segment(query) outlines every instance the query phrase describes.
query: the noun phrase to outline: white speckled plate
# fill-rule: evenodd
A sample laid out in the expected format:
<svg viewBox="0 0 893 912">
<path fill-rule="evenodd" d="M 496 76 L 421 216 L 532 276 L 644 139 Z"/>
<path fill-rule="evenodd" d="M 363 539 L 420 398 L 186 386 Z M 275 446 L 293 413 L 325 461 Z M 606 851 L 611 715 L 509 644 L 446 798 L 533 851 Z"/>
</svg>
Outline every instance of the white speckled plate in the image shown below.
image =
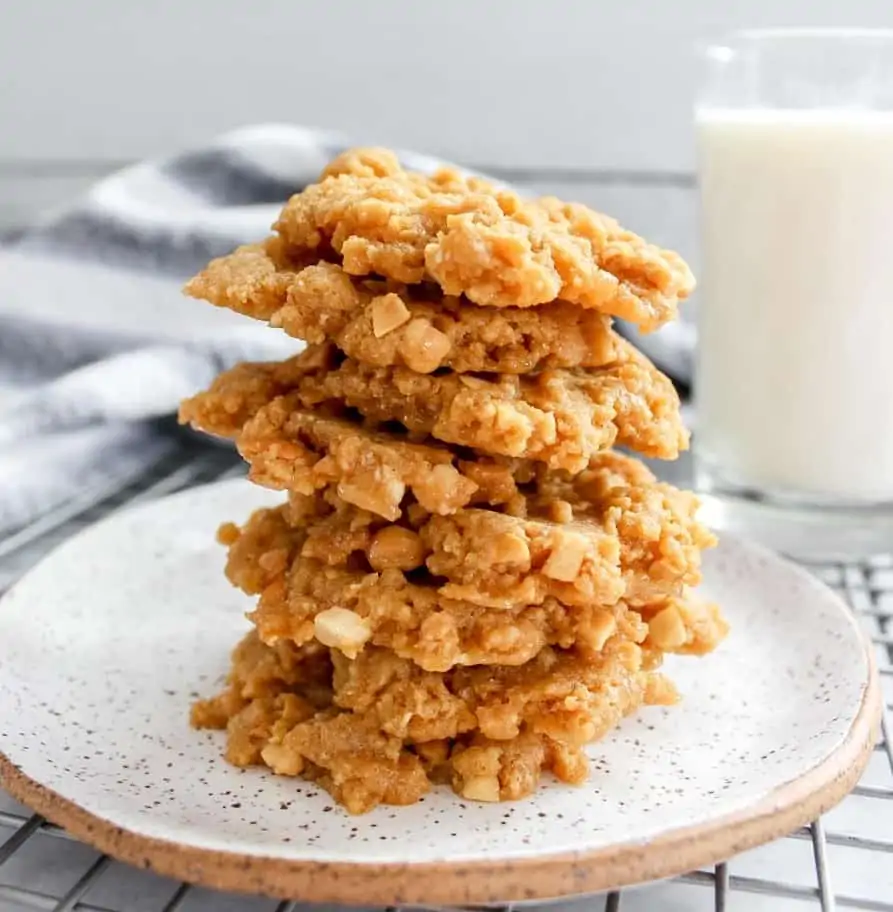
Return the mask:
<svg viewBox="0 0 893 912">
<path fill-rule="evenodd" d="M 600 761 L 591 781 L 579 789 L 550 783 L 527 802 L 497 805 L 469 805 L 444 788 L 410 808 L 381 808 L 364 817 L 350 817 L 314 786 L 253 771 L 237 771 L 222 761 L 220 733 L 195 733 L 186 724 L 190 701 L 218 687 L 249 603 L 222 576 L 223 555 L 212 539 L 220 520 L 244 518 L 252 507 L 278 498 L 239 481 L 196 490 L 115 516 L 67 542 L 0 601 L 0 750 L 0 777 L 14 795 L 115 857 L 207 885 L 307 899 L 365 903 L 459 903 L 547 897 L 598 890 L 682 872 L 791 831 L 838 801 L 853 786 L 871 751 L 879 709 L 878 690 L 868 648 L 847 609 L 831 592 L 803 572 L 762 551 L 728 538 L 706 561 L 706 590 L 724 606 L 734 631 L 717 653 L 704 659 L 677 659 L 670 668 L 685 698 L 678 708 L 649 708 L 591 751 Z"/>
</svg>

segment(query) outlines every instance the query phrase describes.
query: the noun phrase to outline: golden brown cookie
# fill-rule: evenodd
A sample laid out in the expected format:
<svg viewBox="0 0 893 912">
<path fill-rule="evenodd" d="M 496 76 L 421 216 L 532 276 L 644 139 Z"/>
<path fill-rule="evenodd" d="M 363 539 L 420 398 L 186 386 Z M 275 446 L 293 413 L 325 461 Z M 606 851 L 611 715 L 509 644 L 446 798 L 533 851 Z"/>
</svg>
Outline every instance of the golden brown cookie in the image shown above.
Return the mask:
<svg viewBox="0 0 893 912">
<path fill-rule="evenodd" d="M 304 531 L 292 529 L 282 508 L 270 508 L 257 512 L 241 530 L 228 526 L 229 555 L 226 574 L 233 583 L 251 594 L 262 593 L 252 617 L 265 643 L 287 640 L 302 644 L 314 638 L 353 657 L 368 645 L 384 646 L 430 670 L 441 671 L 458 664 L 518 664 L 527 661 L 545 645 L 578 646 L 597 652 L 617 628 L 632 640 L 648 640 L 665 651 L 702 652 L 714 647 L 726 631 L 713 606 L 699 604 L 678 583 L 647 604 L 632 605 L 615 599 L 616 589 L 609 589 L 613 601 L 605 605 L 580 597 L 574 584 L 548 590 L 549 577 L 537 571 L 527 575 L 539 601 L 528 603 L 480 590 L 501 585 L 512 595 L 518 585 L 512 575 L 507 583 L 477 562 L 455 569 L 458 576 L 473 583 L 452 584 L 423 570 L 399 569 L 393 560 L 378 561 L 378 541 L 366 539 L 369 557 L 330 536 L 304 539 Z M 325 558 L 338 560 L 337 565 L 299 551 L 299 547 L 286 543 L 289 532 L 313 555 L 330 542 Z M 649 581 L 633 587 L 653 592 L 658 586 Z M 552 592 L 560 592 L 570 604 L 561 604 Z M 605 586 L 586 580 L 577 586 Z M 369 570 L 373 560 L 379 562 L 380 570 Z M 448 591 L 471 598 L 450 597 Z"/>
<path fill-rule="evenodd" d="M 565 524 L 523 518 L 483 509 L 464 509 L 445 517 L 426 515 L 414 523 L 389 524 L 370 513 L 349 508 L 339 509 L 326 518 L 295 531 L 301 554 L 331 565 L 340 565 L 362 554 L 371 570 L 397 569 L 405 573 L 426 568 L 437 581 L 437 590 L 442 596 L 492 608 L 514 608 L 542 603 L 549 597 L 568 605 L 610 605 L 620 600 L 627 588 L 621 566 L 621 547 L 617 537 L 590 520 Z"/>
<path fill-rule="evenodd" d="M 558 300 L 532 310 L 516 308 L 481 308 L 459 297 L 444 296 L 435 285 L 409 286 L 398 283 L 349 276 L 337 263 L 320 262 L 299 270 L 277 258 L 276 245 L 270 241 L 246 246 L 213 261 L 186 285 L 186 293 L 282 328 L 287 334 L 314 344 L 332 340 L 351 358 L 374 367 L 403 366 L 425 374 L 444 367 L 459 372 L 527 373 L 539 369 L 566 367 L 599 367 L 614 360 L 617 339 L 608 316 Z"/>
<path fill-rule="evenodd" d="M 433 515 L 417 503 L 407 502 L 397 524 L 342 502 L 328 492 L 321 500 L 293 494 L 288 505 L 264 514 L 294 531 L 277 533 L 289 544 L 278 552 L 309 557 L 337 567 L 362 558 L 361 566 L 373 571 L 398 570 L 409 573 L 425 567 L 437 581 L 440 595 L 495 608 L 539 603 L 551 596 L 566 604 L 609 604 L 622 598 L 634 607 L 681 595 L 700 581 L 701 552 L 715 543 L 713 535 L 696 519 L 697 501 L 693 495 L 658 481 L 632 458 L 611 453 L 601 455 L 581 477 L 560 482 L 546 475 L 520 487 L 498 510 L 466 507 L 447 515 Z M 241 546 L 264 551 L 249 523 Z M 616 469 L 626 464 L 638 477 L 634 485 Z M 272 566 L 279 560 L 271 555 L 266 560 Z"/>
<path fill-rule="evenodd" d="M 671 684 L 655 670 L 661 658 L 616 635 L 596 657 L 546 648 L 524 665 L 510 668 L 459 668 L 443 674 L 427 671 L 382 649 L 368 649 L 353 660 L 315 645 L 299 647 L 285 642 L 268 647 L 252 632 L 236 647 L 227 687 L 221 695 L 194 705 L 191 720 L 197 728 L 227 728 L 226 759 L 239 766 L 265 764 L 279 774 L 314 779 L 352 812 L 361 813 L 380 803 L 408 804 L 425 794 L 431 781 L 450 781 L 457 792 L 470 800 L 495 801 L 517 799 L 533 792 L 544 769 L 569 782 L 583 781 L 587 767 L 580 746 L 604 736 L 627 714 L 643 703 L 672 703 L 677 697 Z"/>
<path fill-rule="evenodd" d="M 350 656 L 355 656 L 368 644 L 382 646 L 430 671 L 443 671 L 460 664 L 515 665 L 528 661 L 547 644 L 568 648 L 574 645 L 597 651 L 618 628 L 643 638 L 648 633 L 639 616 L 624 604 L 566 606 L 549 597 L 538 605 L 509 608 L 490 608 L 441 596 L 430 581 L 411 582 L 402 572 L 394 570 L 372 573 L 331 566 L 300 556 L 294 560 L 287 575 L 264 590 L 250 616 L 264 642 L 274 643 L 283 638 L 302 644 L 314 638 Z"/>
<path fill-rule="evenodd" d="M 616 444 L 631 448 L 649 457 L 672 459 L 688 446 L 688 434 L 681 422 L 679 398 L 671 382 L 624 340 L 618 340 L 618 361 L 597 370 L 550 370 L 522 376 L 500 375 L 495 377 L 453 373 L 421 374 L 402 367 L 374 368 L 341 357 L 333 347 L 314 347 L 291 360 L 293 377 L 300 374 L 302 365 L 308 365 L 293 390 L 306 408 L 350 406 L 368 418 L 380 422 L 395 421 L 412 431 L 487 454 L 535 460 L 573 473 L 582 470 L 593 455 Z"/>
<path fill-rule="evenodd" d="M 511 740 L 526 730 L 565 743 L 579 746 L 604 736 L 629 710 L 643 702 L 648 691 L 669 695 L 673 691 L 656 672 L 661 657 L 653 651 L 645 656 L 640 646 L 618 635 L 609 639 L 601 653 L 590 655 L 547 648 L 524 665 L 507 667 L 463 666 L 446 673 L 429 672 L 383 649 L 369 648 L 352 660 L 332 650 L 334 704 L 374 720 L 380 729 L 413 744 L 452 738 L 474 731 L 494 740 Z"/>
<path fill-rule="evenodd" d="M 678 303 L 694 289 L 693 275 L 679 255 L 653 246 L 609 218 L 587 208 L 554 200 L 527 201 L 512 192 L 446 169 L 428 177 L 403 171 L 394 156 L 383 150 L 353 150 L 347 154 L 357 161 L 374 157 L 380 162 L 375 169 L 344 167 L 338 160 L 323 177 L 287 202 L 275 226 L 289 251 L 300 256 L 313 251 L 328 259 L 333 252 L 340 256 L 344 271 L 357 276 L 377 275 L 405 283 L 436 282 L 447 295 L 464 295 L 478 305 L 528 307 L 560 299 L 632 321 L 648 331 L 675 317 Z"/>
<path fill-rule="evenodd" d="M 215 433 L 236 434 L 240 423 L 276 396 L 287 395 L 303 409 L 337 415 L 351 407 L 373 422 L 397 422 L 411 432 L 478 451 L 483 454 L 528 459 L 571 472 L 581 471 L 595 454 L 617 443 L 651 457 L 673 459 L 688 445 L 688 434 L 681 422 L 679 398 L 671 382 L 625 341 L 617 345 L 622 359 L 598 370 L 551 370 L 528 375 L 421 374 L 402 367 L 376 368 L 347 359 L 332 345 L 311 346 L 305 352 L 281 362 L 242 364 L 219 376 L 208 391 L 182 404 L 181 418 Z"/>
</svg>

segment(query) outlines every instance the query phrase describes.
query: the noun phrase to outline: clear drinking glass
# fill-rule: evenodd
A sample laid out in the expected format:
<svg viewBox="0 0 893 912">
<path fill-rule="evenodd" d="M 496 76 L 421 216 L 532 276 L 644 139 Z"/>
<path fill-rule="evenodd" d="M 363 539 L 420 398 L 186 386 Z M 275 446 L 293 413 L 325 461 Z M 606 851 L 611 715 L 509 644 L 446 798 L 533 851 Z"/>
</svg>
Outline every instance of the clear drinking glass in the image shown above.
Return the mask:
<svg viewBox="0 0 893 912">
<path fill-rule="evenodd" d="M 696 476 L 709 522 L 751 535 L 795 556 L 857 558 L 893 550 L 893 31 L 776 29 L 741 32 L 706 50 L 706 80 L 696 109 L 703 247 L 695 395 L 698 421 L 694 447 Z"/>
</svg>

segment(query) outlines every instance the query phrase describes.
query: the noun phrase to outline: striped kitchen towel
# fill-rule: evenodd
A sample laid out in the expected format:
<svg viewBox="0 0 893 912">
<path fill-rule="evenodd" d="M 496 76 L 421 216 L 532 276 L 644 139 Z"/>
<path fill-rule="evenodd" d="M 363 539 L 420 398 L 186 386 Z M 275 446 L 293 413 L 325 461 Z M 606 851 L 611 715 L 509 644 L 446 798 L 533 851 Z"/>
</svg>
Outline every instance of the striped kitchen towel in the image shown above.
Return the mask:
<svg viewBox="0 0 893 912">
<path fill-rule="evenodd" d="M 175 446 L 155 419 L 174 413 L 179 400 L 207 384 L 215 374 L 241 358 L 280 357 L 297 349 L 295 341 L 180 295 L 182 282 L 212 258 L 267 233 L 284 199 L 317 177 L 326 162 L 348 145 L 341 136 L 293 126 L 262 126 L 239 130 L 205 147 L 161 161 L 137 164 L 98 183 L 79 203 L 59 211 L 0 253 L 0 537 L 89 488 L 135 479 Z M 400 153 L 407 166 L 427 172 L 442 162 L 412 153 Z"/>
</svg>

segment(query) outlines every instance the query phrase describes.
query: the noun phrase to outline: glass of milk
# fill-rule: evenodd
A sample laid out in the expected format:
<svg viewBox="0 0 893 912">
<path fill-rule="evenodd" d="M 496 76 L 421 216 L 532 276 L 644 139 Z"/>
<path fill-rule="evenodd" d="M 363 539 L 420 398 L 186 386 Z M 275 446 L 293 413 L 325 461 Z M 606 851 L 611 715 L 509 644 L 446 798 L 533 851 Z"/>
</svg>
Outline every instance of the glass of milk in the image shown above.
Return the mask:
<svg viewBox="0 0 893 912">
<path fill-rule="evenodd" d="M 702 207 L 703 256 L 695 394 L 697 418 L 694 452 L 698 485 L 704 495 L 706 518 L 717 526 L 735 529 L 799 557 L 850 559 L 893 551 L 893 31 L 780 29 L 742 32 L 706 51 L 707 75 L 695 113 Z"/>
</svg>

